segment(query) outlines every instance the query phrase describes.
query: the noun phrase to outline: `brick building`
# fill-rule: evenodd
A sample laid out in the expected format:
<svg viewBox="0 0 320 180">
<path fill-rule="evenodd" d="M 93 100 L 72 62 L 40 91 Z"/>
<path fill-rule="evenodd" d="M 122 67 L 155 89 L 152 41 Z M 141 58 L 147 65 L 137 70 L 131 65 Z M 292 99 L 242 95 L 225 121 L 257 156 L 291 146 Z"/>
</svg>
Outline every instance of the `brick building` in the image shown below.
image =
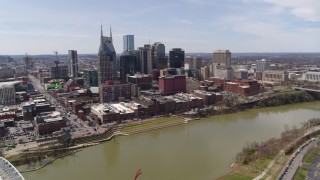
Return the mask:
<svg viewBox="0 0 320 180">
<path fill-rule="evenodd" d="M 152 88 L 152 79 L 153 81 L 152 75 L 148 74 L 136 74 L 133 76 L 128 76 L 128 83 L 131 83 L 131 92 L 132 96 L 138 96 L 140 90 L 148 90 Z"/>
<path fill-rule="evenodd" d="M 161 94 L 164 95 L 169 95 L 182 92 L 186 92 L 186 76 L 184 75 L 176 75 L 172 76 L 168 75 L 169 76 L 163 76 L 159 78 L 159 89 Z"/>
<path fill-rule="evenodd" d="M 124 100 L 126 99 L 129 100 L 131 99 L 131 84 L 122 84 L 118 82 L 113 82 L 109 81 L 109 82 L 100 85 L 99 88 L 99 94 L 100 102 L 103 103 L 107 103 Z"/>
<path fill-rule="evenodd" d="M 226 82 L 224 86 L 224 90 L 230 92 L 247 96 L 256 93 L 260 90 L 260 85 L 257 81 L 243 80 L 235 80 L 231 82 Z"/>
<path fill-rule="evenodd" d="M 56 131 L 60 131 L 62 129 L 60 128 L 66 127 L 67 123 L 65 119 L 62 117 L 43 117 L 37 116 L 35 119 L 35 123 L 36 131 L 38 135 L 43 135 L 50 134 Z"/>
</svg>

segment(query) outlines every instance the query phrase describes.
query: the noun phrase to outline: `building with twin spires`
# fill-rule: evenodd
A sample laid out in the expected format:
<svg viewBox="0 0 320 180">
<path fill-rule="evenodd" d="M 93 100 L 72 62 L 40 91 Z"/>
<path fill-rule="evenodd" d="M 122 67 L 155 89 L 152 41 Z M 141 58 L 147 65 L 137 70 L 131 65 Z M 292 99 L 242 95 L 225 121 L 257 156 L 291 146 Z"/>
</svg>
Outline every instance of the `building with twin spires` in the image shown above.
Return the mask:
<svg viewBox="0 0 320 180">
<path fill-rule="evenodd" d="M 116 59 L 116 52 L 113 45 L 111 26 L 110 29 L 110 37 L 103 36 L 102 25 L 101 28 L 101 34 L 100 45 L 98 54 L 99 58 L 98 73 L 98 83 L 101 84 L 105 83 L 106 81 L 110 81 L 117 80 L 117 76 Z"/>
<path fill-rule="evenodd" d="M 116 53 L 113 44 L 111 28 L 110 29 L 110 37 L 103 36 L 102 27 L 101 25 L 101 39 L 99 51 L 98 55 L 99 57 L 98 75 L 99 93 L 99 98 L 101 103 L 106 103 L 117 102 L 131 99 L 131 84 L 126 83 L 119 81 L 117 73 L 118 69 L 116 65 Z M 126 63 L 122 68 L 120 72 L 122 72 L 122 78 L 125 78 L 124 75 L 127 74 L 130 69 L 132 64 Z M 131 57 L 123 57 L 123 62 L 130 60 Z"/>
</svg>

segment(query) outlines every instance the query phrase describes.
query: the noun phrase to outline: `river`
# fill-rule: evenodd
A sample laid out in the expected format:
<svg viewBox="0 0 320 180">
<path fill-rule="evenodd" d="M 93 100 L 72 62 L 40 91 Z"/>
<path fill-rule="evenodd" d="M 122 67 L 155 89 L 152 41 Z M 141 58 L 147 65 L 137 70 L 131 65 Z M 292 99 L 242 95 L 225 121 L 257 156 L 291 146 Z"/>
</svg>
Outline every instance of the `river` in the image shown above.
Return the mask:
<svg viewBox="0 0 320 180">
<path fill-rule="evenodd" d="M 141 168 L 142 173 L 138 180 L 205 180 L 214 179 L 227 173 L 232 162 L 235 156 L 242 148 L 248 142 L 265 140 L 274 137 L 279 137 L 285 126 L 291 127 L 295 125 L 299 127 L 301 123 L 313 118 L 320 117 L 320 102 L 313 102 L 299 104 L 268 108 L 250 110 L 232 114 L 215 116 L 195 121 L 190 122 L 186 124 L 168 128 L 129 136 L 117 137 L 115 142 L 114 140 L 99 145 L 87 148 L 73 156 L 67 157 L 56 161 L 52 164 L 38 171 L 22 174 L 28 180 L 97 180 L 103 179 L 114 180 L 132 180 L 137 170 Z M 22 166 L 17 169 L 25 168 Z"/>
</svg>

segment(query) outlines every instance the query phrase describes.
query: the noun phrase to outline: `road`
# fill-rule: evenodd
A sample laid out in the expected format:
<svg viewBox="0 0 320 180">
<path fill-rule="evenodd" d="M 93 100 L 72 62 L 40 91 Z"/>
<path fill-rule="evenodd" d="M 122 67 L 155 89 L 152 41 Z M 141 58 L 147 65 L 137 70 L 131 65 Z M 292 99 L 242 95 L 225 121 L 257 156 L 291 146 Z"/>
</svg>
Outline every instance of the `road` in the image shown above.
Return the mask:
<svg viewBox="0 0 320 180">
<path fill-rule="evenodd" d="M 308 142 L 301 146 L 305 146 L 306 147 L 302 148 L 301 147 L 292 155 L 290 159 L 293 159 L 293 160 L 290 164 L 290 160 L 289 161 L 286 165 L 287 168 L 288 166 L 288 169 L 284 176 L 281 179 L 280 177 L 277 179 L 289 180 L 293 179 L 293 177 L 297 170 L 302 164 L 302 161 L 304 157 L 311 148 L 317 145 L 320 141 L 320 139 L 317 139 L 308 144 Z M 283 173 L 285 170 L 282 171 L 282 172 Z"/>
<path fill-rule="evenodd" d="M 80 128 L 89 128 L 89 127 L 86 123 L 82 122 L 81 121 L 78 117 L 78 116 L 70 112 L 55 99 L 52 95 L 48 93 L 40 83 L 39 80 L 35 79 L 32 75 L 28 75 L 29 80 L 32 82 L 35 88 L 36 89 L 44 95 L 46 99 L 56 106 L 56 111 L 60 112 L 62 116 L 68 119 L 71 127 Z M 67 114 L 70 113 L 70 116 Z"/>
<path fill-rule="evenodd" d="M 68 125 L 73 129 L 71 133 L 72 138 L 82 137 L 85 136 L 89 136 L 93 134 L 96 134 L 103 133 L 107 128 L 99 126 L 100 127 L 91 127 L 86 123 L 79 118 L 78 116 L 73 113 L 68 111 L 68 109 L 67 109 L 58 102 L 57 99 L 47 92 L 37 79 L 30 75 L 28 75 L 29 80 L 32 82 L 35 88 L 36 89 L 44 95 L 46 99 L 56 106 L 56 111 L 60 112 L 62 116 L 66 118 L 70 124 Z"/>
<path fill-rule="evenodd" d="M 260 174 L 256 177 L 255 176 L 254 180 L 259 180 L 264 178 L 264 177 L 271 169 L 280 156 L 283 152 L 284 154 L 284 149 L 280 151 L 274 159 L 270 162 L 265 170 Z M 317 127 L 313 127 L 307 130 L 308 131 L 304 133 L 304 137 L 305 136 L 313 132 L 320 130 L 320 126 L 315 126 Z M 282 163 L 277 165 L 276 169 L 279 169 L 282 165 Z M 272 178 L 273 174 L 267 178 L 265 179 L 269 179 Z M 278 170 L 274 171 L 277 172 L 277 171 Z"/>
</svg>

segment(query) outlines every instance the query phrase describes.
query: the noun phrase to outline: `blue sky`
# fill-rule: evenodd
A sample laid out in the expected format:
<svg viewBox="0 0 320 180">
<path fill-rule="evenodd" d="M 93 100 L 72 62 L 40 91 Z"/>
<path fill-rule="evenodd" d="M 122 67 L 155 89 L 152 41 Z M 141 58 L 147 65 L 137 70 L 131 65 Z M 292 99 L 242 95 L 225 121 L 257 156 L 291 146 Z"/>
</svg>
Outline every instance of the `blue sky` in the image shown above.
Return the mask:
<svg viewBox="0 0 320 180">
<path fill-rule="evenodd" d="M 109 26 L 112 25 L 114 43 L 117 53 L 121 53 L 123 49 L 122 36 L 126 34 L 135 34 L 135 48 L 142 46 L 150 41 L 151 43 L 159 41 L 165 44 L 167 53 L 171 48 L 181 47 L 187 52 L 212 52 L 217 49 L 228 49 L 234 52 L 320 52 L 320 0 L 90 0 L 47 0 L 43 1 L 37 0 L 0 0 L 0 54 L 51 54 L 53 50 L 57 50 L 62 54 L 66 54 L 69 49 L 76 49 L 79 54 L 90 53 L 97 54 L 100 34 L 100 25 L 102 21 L 104 34 L 109 34 Z"/>
</svg>

